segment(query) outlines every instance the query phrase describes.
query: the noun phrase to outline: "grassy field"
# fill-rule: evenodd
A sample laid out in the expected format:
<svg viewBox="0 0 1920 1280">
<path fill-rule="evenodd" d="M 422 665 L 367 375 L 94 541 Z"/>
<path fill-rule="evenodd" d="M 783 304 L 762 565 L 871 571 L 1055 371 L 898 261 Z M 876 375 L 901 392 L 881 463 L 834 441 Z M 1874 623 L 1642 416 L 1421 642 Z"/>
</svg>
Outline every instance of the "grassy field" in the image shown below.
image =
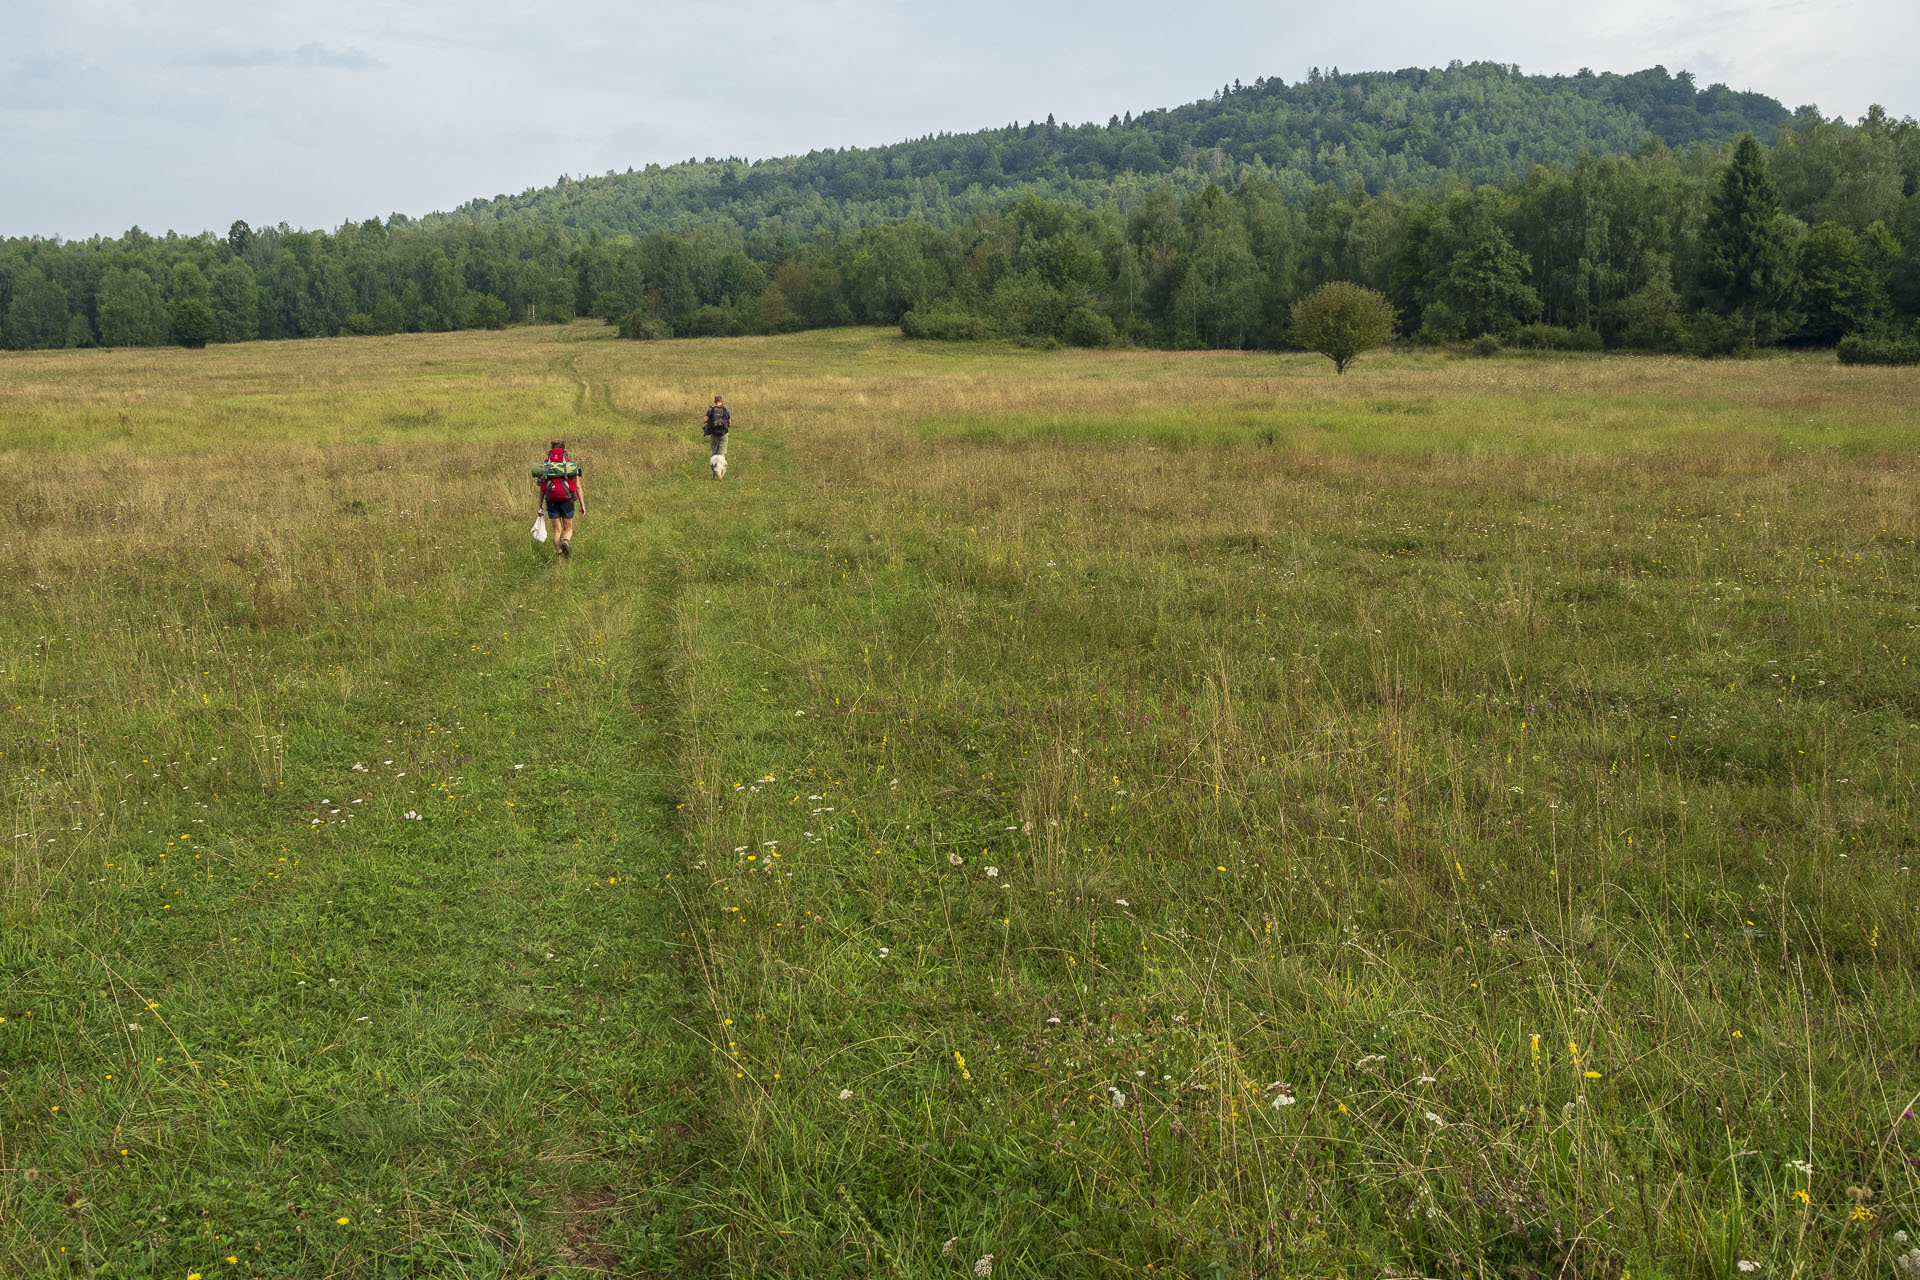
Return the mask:
<svg viewBox="0 0 1920 1280">
<path fill-rule="evenodd" d="M 874 331 L 639 345 L 574 328 L 0 358 L 0 463 L 19 491 L 0 518 L 0 1274 L 69 1277 L 999 1276 L 1912 1277 L 1920 1222 L 1920 812 L 1920 375 L 1803 358 L 1744 363 L 1379 354 L 1338 380 L 1317 356 L 949 349 Z M 570 565 L 531 548 L 529 468 L 554 434 L 585 462 L 589 503 Z M 731 475 L 712 484 L 694 424 L 716 390 L 735 410 Z"/>
</svg>

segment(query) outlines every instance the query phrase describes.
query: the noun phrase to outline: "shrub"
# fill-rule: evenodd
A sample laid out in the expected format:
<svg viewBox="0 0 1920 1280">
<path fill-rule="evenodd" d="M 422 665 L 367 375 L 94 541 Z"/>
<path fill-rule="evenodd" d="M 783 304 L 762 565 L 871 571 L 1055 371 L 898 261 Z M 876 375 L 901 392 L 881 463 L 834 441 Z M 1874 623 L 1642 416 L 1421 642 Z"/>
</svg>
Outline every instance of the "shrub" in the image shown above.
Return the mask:
<svg viewBox="0 0 1920 1280">
<path fill-rule="evenodd" d="M 1051 339 L 1056 346 L 1065 335 L 1068 318 L 1078 304 L 1072 296 L 1035 278 L 1011 274 L 999 281 L 987 303 L 998 336 L 1032 345 L 1030 340 Z"/>
<path fill-rule="evenodd" d="M 1334 281 L 1324 284 L 1293 306 L 1291 313 L 1293 341 L 1303 348 L 1323 354 L 1335 362 L 1337 374 L 1344 374 L 1346 367 L 1360 354 L 1383 344 L 1392 336 L 1398 318 L 1389 300 L 1377 291 L 1346 281 Z"/>
<path fill-rule="evenodd" d="M 1475 357 L 1489 358 L 1499 354 L 1502 349 L 1502 344 L 1499 338 L 1489 332 L 1474 339 L 1468 344 L 1468 352 Z"/>
<path fill-rule="evenodd" d="M 990 325 L 980 317 L 950 304 L 945 306 L 920 307 L 906 312 L 901 318 L 900 327 L 904 336 L 915 339 L 942 341 L 958 341 L 981 340 L 992 336 Z"/>
<path fill-rule="evenodd" d="M 706 304 L 697 309 L 685 320 L 685 332 L 690 336 L 721 336 L 729 333 L 731 317 L 726 311 L 716 305 Z"/>
<path fill-rule="evenodd" d="M 1514 332 L 1507 342 L 1511 347 L 1521 349 L 1563 351 L 1598 351 L 1603 349 L 1604 343 L 1598 331 L 1592 327 L 1571 328 L 1542 324 L 1525 325 Z"/>
<path fill-rule="evenodd" d="M 1456 341 L 1460 336 L 1460 321 L 1454 310 L 1443 301 L 1437 300 L 1426 306 L 1416 337 L 1420 342 L 1441 345 Z"/>
<path fill-rule="evenodd" d="M 1074 308 L 1066 317 L 1063 336 L 1070 345 L 1082 347 L 1103 347 L 1111 344 L 1116 338 L 1115 327 L 1110 319 L 1085 305 Z"/>
<path fill-rule="evenodd" d="M 1848 334 L 1840 340 L 1837 348 L 1838 362 L 1848 365 L 1881 365 L 1904 366 L 1920 365 L 1920 337 L 1902 339 L 1896 338 L 1870 337 L 1858 334 Z"/>
<path fill-rule="evenodd" d="M 1666 271 L 1662 270 L 1643 287 L 1614 306 L 1611 317 L 1617 345 L 1638 350 L 1671 353 L 1686 349 L 1690 339 L 1680 308 L 1680 300 Z"/>
<path fill-rule="evenodd" d="M 508 306 L 501 298 L 488 294 L 473 293 L 466 296 L 468 327 L 491 330 L 497 330 L 505 327 L 508 319 Z"/>
<path fill-rule="evenodd" d="M 210 340 L 218 336 L 220 327 L 218 318 L 209 303 L 197 298 L 187 298 L 175 303 L 171 320 L 171 329 L 175 342 L 184 347 L 193 348 L 204 348 Z"/>
<path fill-rule="evenodd" d="M 619 337 L 636 340 L 656 340 L 672 337 L 672 327 L 644 308 L 633 310 L 619 322 Z"/>
<path fill-rule="evenodd" d="M 1703 359 L 1725 358 L 1751 354 L 1752 348 L 1750 330 L 1738 317 L 1724 316 L 1711 312 L 1700 312 L 1693 317 L 1686 346 L 1688 353 Z"/>
</svg>

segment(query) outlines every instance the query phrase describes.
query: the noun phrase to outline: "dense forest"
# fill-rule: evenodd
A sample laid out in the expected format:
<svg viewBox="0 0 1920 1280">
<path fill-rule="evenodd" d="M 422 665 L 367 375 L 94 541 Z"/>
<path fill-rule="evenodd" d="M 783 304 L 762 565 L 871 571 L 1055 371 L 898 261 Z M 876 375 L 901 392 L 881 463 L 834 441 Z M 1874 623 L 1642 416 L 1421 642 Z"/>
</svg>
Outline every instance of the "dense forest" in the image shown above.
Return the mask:
<svg viewBox="0 0 1920 1280">
<path fill-rule="evenodd" d="M 755 165 L 703 163 L 576 183 L 414 221 L 398 214 L 324 232 L 234 225 L 219 235 L 0 241 L 0 345 L 12 348 L 136 345 L 425 331 L 602 316 L 633 337 L 777 332 L 845 324 L 898 324 L 912 337 L 1188 347 L 1280 347 L 1292 302 L 1325 281 L 1351 280 L 1387 294 L 1406 334 L 1420 339 L 1729 353 L 1780 342 L 1831 345 L 1846 337 L 1909 351 L 1920 306 L 1920 125 L 1875 111 L 1853 125 L 1655 70 L 1632 76 L 1522 77 L 1508 67 L 1477 67 L 1236 85 L 1194 106 L 1071 129 L 1045 124 Z"/>
<path fill-rule="evenodd" d="M 1654 68 L 1631 75 L 1525 76 L 1509 65 L 1479 63 L 1443 69 L 1354 74 L 1315 72 L 1292 87 L 1277 78 L 1223 87 L 1208 100 L 1075 126 L 1032 122 L 869 149 L 828 150 L 766 161 L 712 160 L 560 181 L 550 188 L 470 203 L 429 223 L 535 221 L 606 234 L 772 227 L 801 239 L 904 218 L 947 226 L 1030 195 L 1091 207 L 1136 204 L 1163 180 L 1183 189 L 1214 182 L 1231 191 L 1246 182 L 1271 183 L 1297 208 L 1328 182 L 1343 191 L 1412 191 L 1455 181 L 1478 186 L 1525 174 L 1534 164 L 1571 163 L 1581 155 L 1632 152 L 1651 136 L 1676 149 L 1731 141 L 1750 131 L 1765 139 L 1790 116 L 1780 102 L 1760 94 L 1735 94 L 1722 85 L 1697 91 L 1691 75 Z"/>
</svg>

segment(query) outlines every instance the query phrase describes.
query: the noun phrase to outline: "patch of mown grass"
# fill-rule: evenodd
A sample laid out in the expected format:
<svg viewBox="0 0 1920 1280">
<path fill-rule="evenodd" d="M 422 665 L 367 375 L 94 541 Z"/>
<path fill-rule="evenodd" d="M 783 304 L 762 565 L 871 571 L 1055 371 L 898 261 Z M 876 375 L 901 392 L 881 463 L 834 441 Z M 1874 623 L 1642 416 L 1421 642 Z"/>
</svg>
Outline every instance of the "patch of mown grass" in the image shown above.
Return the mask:
<svg viewBox="0 0 1920 1280">
<path fill-rule="evenodd" d="M 756 340 L 615 344 L 589 327 L 421 338 L 0 361 L 0 462 L 18 474 L 56 440 L 62 502 L 0 514 L 0 682 L 16 720 L 0 743 L 10 848 L 0 938 L 0 1256 L 21 1274 L 963 1274 L 989 1253 L 997 1274 L 1693 1274 L 1884 1272 L 1916 1209 L 1913 762 L 1920 638 L 1911 373 L 1819 364 L 1384 355 L 1336 381 L 1311 357 L 947 348 L 858 331 Z M 575 564 L 544 567 L 526 551 L 524 457 L 551 433 L 578 440 L 593 497 Z M 729 480 L 707 482 L 694 420 L 715 390 L 737 413 Z"/>
</svg>

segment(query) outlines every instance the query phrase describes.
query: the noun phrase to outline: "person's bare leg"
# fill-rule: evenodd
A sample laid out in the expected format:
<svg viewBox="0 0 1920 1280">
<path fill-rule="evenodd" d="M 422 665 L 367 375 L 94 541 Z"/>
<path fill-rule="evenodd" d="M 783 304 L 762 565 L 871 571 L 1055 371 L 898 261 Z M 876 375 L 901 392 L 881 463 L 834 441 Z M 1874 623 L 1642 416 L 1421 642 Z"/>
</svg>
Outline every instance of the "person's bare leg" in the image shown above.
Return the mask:
<svg viewBox="0 0 1920 1280">
<path fill-rule="evenodd" d="M 567 553 L 570 554 L 574 520 L 570 518 L 559 518 L 557 522 L 559 543 L 564 545 L 567 549 Z"/>
</svg>

